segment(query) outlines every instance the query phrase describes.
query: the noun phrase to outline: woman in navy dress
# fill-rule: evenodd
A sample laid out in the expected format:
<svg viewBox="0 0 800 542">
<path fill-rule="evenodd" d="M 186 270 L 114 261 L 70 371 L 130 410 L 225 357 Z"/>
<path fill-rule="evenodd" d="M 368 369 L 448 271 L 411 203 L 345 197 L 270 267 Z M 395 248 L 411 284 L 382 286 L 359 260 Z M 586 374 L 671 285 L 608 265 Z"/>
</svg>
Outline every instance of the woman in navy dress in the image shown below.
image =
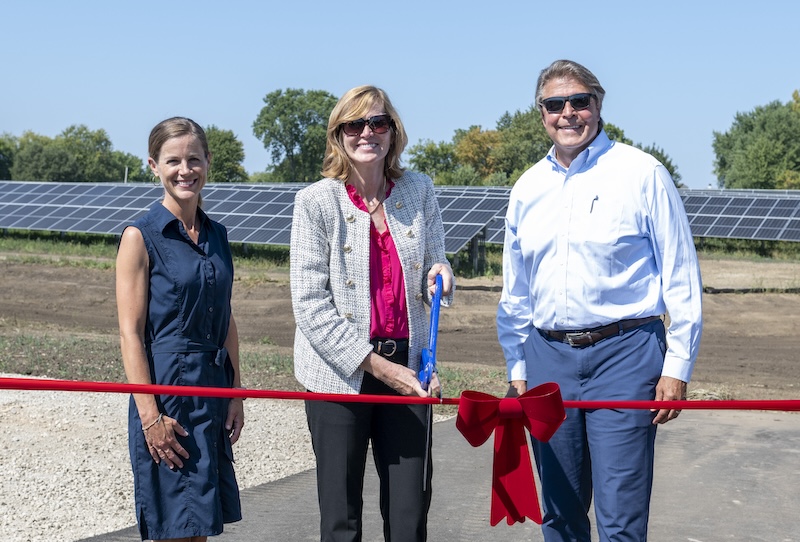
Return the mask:
<svg viewBox="0 0 800 542">
<path fill-rule="evenodd" d="M 117 258 L 117 291 L 122 357 L 128 382 L 138 384 L 240 387 L 238 336 L 230 305 L 233 277 L 233 265 L 225 227 L 211 220 L 201 209 L 201 190 L 207 179 L 210 156 L 204 130 L 191 119 L 175 117 L 159 123 L 150 133 L 148 165 L 164 187 L 164 198 L 123 231 Z M 129 411 L 129 446 L 134 479 L 136 514 L 142 539 L 206 542 L 208 536 L 222 533 L 223 524 L 241 520 L 239 493 L 233 469 L 232 444 L 238 440 L 244 423 L 242 399 L 132 394 Z"/>
</svg>

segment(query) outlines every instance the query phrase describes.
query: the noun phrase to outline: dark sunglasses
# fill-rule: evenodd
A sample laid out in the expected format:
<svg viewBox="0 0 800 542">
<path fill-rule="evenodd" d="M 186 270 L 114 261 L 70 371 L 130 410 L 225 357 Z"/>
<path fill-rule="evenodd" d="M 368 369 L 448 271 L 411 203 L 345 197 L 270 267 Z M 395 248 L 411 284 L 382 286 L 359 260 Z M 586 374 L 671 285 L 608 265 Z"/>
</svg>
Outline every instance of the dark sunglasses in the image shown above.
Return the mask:
<svg viewBox="0 0 800 542">
<path fill-rule="evenodd" d="M 552 97 L 541 100 L 541 103 L 545 108 L 548 113 L 560 113 L 564 108 L 567 100 L 575 111 L 587 109 L 590 105 L 592 97 L 596 98 L 596 95 L 592 93 L 579 93 L 564 97 Z"/>
<path fill-rule="evenodd" d="M 376 134 L 384 134 L 393 126 L 393 122 L 390 116 L 386 114 L 373 116 L 367 119 L 359 119 L 347 122 L 341 124 L 342 129 L 347 136 L 357 136 L 364 132 L 363 131 L 365 126 L 369 126 L 372 132 Z"/>
</svg>

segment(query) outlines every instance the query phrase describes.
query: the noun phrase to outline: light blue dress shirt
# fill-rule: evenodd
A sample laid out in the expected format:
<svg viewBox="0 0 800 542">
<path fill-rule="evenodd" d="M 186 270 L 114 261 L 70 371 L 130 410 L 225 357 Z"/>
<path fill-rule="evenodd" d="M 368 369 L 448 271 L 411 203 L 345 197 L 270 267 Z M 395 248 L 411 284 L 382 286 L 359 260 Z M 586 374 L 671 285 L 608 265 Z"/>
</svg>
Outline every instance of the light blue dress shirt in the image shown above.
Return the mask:
<svg viewBox="0 0 800 542">
<path fill-rule="evenodd" d="M 554 150 L 520 177 L 512 189 L 506 218 L 503 263 L 503 291 L 497 313 L 498 338 L 505 355 L 509 380 L 528 380 L 523 345 L 534 328 L 548 330 L 583 330 L 619 321 L 668 313 L 668 348 L 662 374 L 688 382 L 697 356 L 702 330 L 702 284 L 694 244 L 682 201 L 667 170 L 653 157 L 636 148 L 610 140 L 602 129 L 591 145 L 575 158 L 567 170 L 557 162 Z"/>
</svg>

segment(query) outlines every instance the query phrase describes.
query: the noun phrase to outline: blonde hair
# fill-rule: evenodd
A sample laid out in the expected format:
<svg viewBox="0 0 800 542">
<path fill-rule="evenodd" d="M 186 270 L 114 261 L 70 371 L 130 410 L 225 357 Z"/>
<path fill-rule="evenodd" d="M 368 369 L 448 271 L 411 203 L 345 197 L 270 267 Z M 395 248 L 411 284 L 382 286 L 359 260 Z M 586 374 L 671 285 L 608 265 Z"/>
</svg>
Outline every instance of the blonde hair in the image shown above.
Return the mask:
<svg viewBox="0 0 800 542">
<path fill-rule="evenodd" d="M 392 121 L 390 130 L 391 136 L 390 148 L 384 163 L 384 170 L 387 177 L 394 179 L 400 178 L 405 171 L 400 162 L 401 156 L 408 142 L 407 134 L 396 110 L 391 103 L 387 94 L 381 89 L 374 86 L 364 85 L 352 89 L 345 93 L 339 100 L 331 113 L 327 129 L 326 148 L 322 173 L 323 177 L 336 178 L 344 181 L 348 178 L 354 167 L 344 147 L 343 140 L 344 136 L 341 127 L 343 123 L 363 118 L 375 105 L 383 106 L 384 112 L 391 117 Z"/>
</svg>

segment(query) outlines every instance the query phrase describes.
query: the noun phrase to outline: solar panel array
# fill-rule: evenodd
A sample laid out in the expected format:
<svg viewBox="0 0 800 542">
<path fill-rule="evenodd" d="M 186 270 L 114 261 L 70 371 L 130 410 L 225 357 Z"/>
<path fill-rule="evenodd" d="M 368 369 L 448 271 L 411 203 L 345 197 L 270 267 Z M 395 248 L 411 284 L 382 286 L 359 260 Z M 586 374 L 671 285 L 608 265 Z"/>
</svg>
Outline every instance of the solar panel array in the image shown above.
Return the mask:
<svg viewBox="0 0 800 542">
<path fill-rule="evenodd" d="M 707 237 L 760 240 L 800 241 L 800 191 L 754 190 L 681 190 L 681 195 L 689 220 L 693 235 L 697 237 Z"/>
<path fill-rule="evenodd" d="M 107 234 L 120 234 L 124 226 L 148 210 L 163 194 L 162 186 L 128 183 L 65 183 L 0 181 L 0 228 Z M 258 244 L 289 245 L 294 195 L 305 184 L 295 183 L 252 183 L 248 184 L 209 184 L 203 189 L 204 211 L 228 228 L 229 241 Z M 504 213 L 508 190 L 493 188 L 474 189 L 459 187 L 436 187 L 437 199 L 442 210 L 446 237 L 445 251 L 449 254 L 457 253 L 475 237 L 497 213 Z"/>
<path fill-rule="evenodd" d="M 164 194 L 161 185 L 110 183 L 48 183 L 0 181 L 0 228 L 108 234 L 120 234 L 124 226 L 146 211 Z M 754 190 L 706 190 L 680 189 L 680 194 L 687 212 L 694 237 L 800 241 L 800 191 Z M 232 242 L 289 246 L 294 193 L 305 185 L 297 183 L 252 183 L 248 184 L 209 184 L 204 189 L 204 208 L 213 218 L 226 226 Z M 436 186 L 436 193 L 444 224 L 447 254 L 455 254 L 480 235 L 487 243 L 503 243 L 503 222 L 511 187 L 466 187 Z"/>
</svg>

